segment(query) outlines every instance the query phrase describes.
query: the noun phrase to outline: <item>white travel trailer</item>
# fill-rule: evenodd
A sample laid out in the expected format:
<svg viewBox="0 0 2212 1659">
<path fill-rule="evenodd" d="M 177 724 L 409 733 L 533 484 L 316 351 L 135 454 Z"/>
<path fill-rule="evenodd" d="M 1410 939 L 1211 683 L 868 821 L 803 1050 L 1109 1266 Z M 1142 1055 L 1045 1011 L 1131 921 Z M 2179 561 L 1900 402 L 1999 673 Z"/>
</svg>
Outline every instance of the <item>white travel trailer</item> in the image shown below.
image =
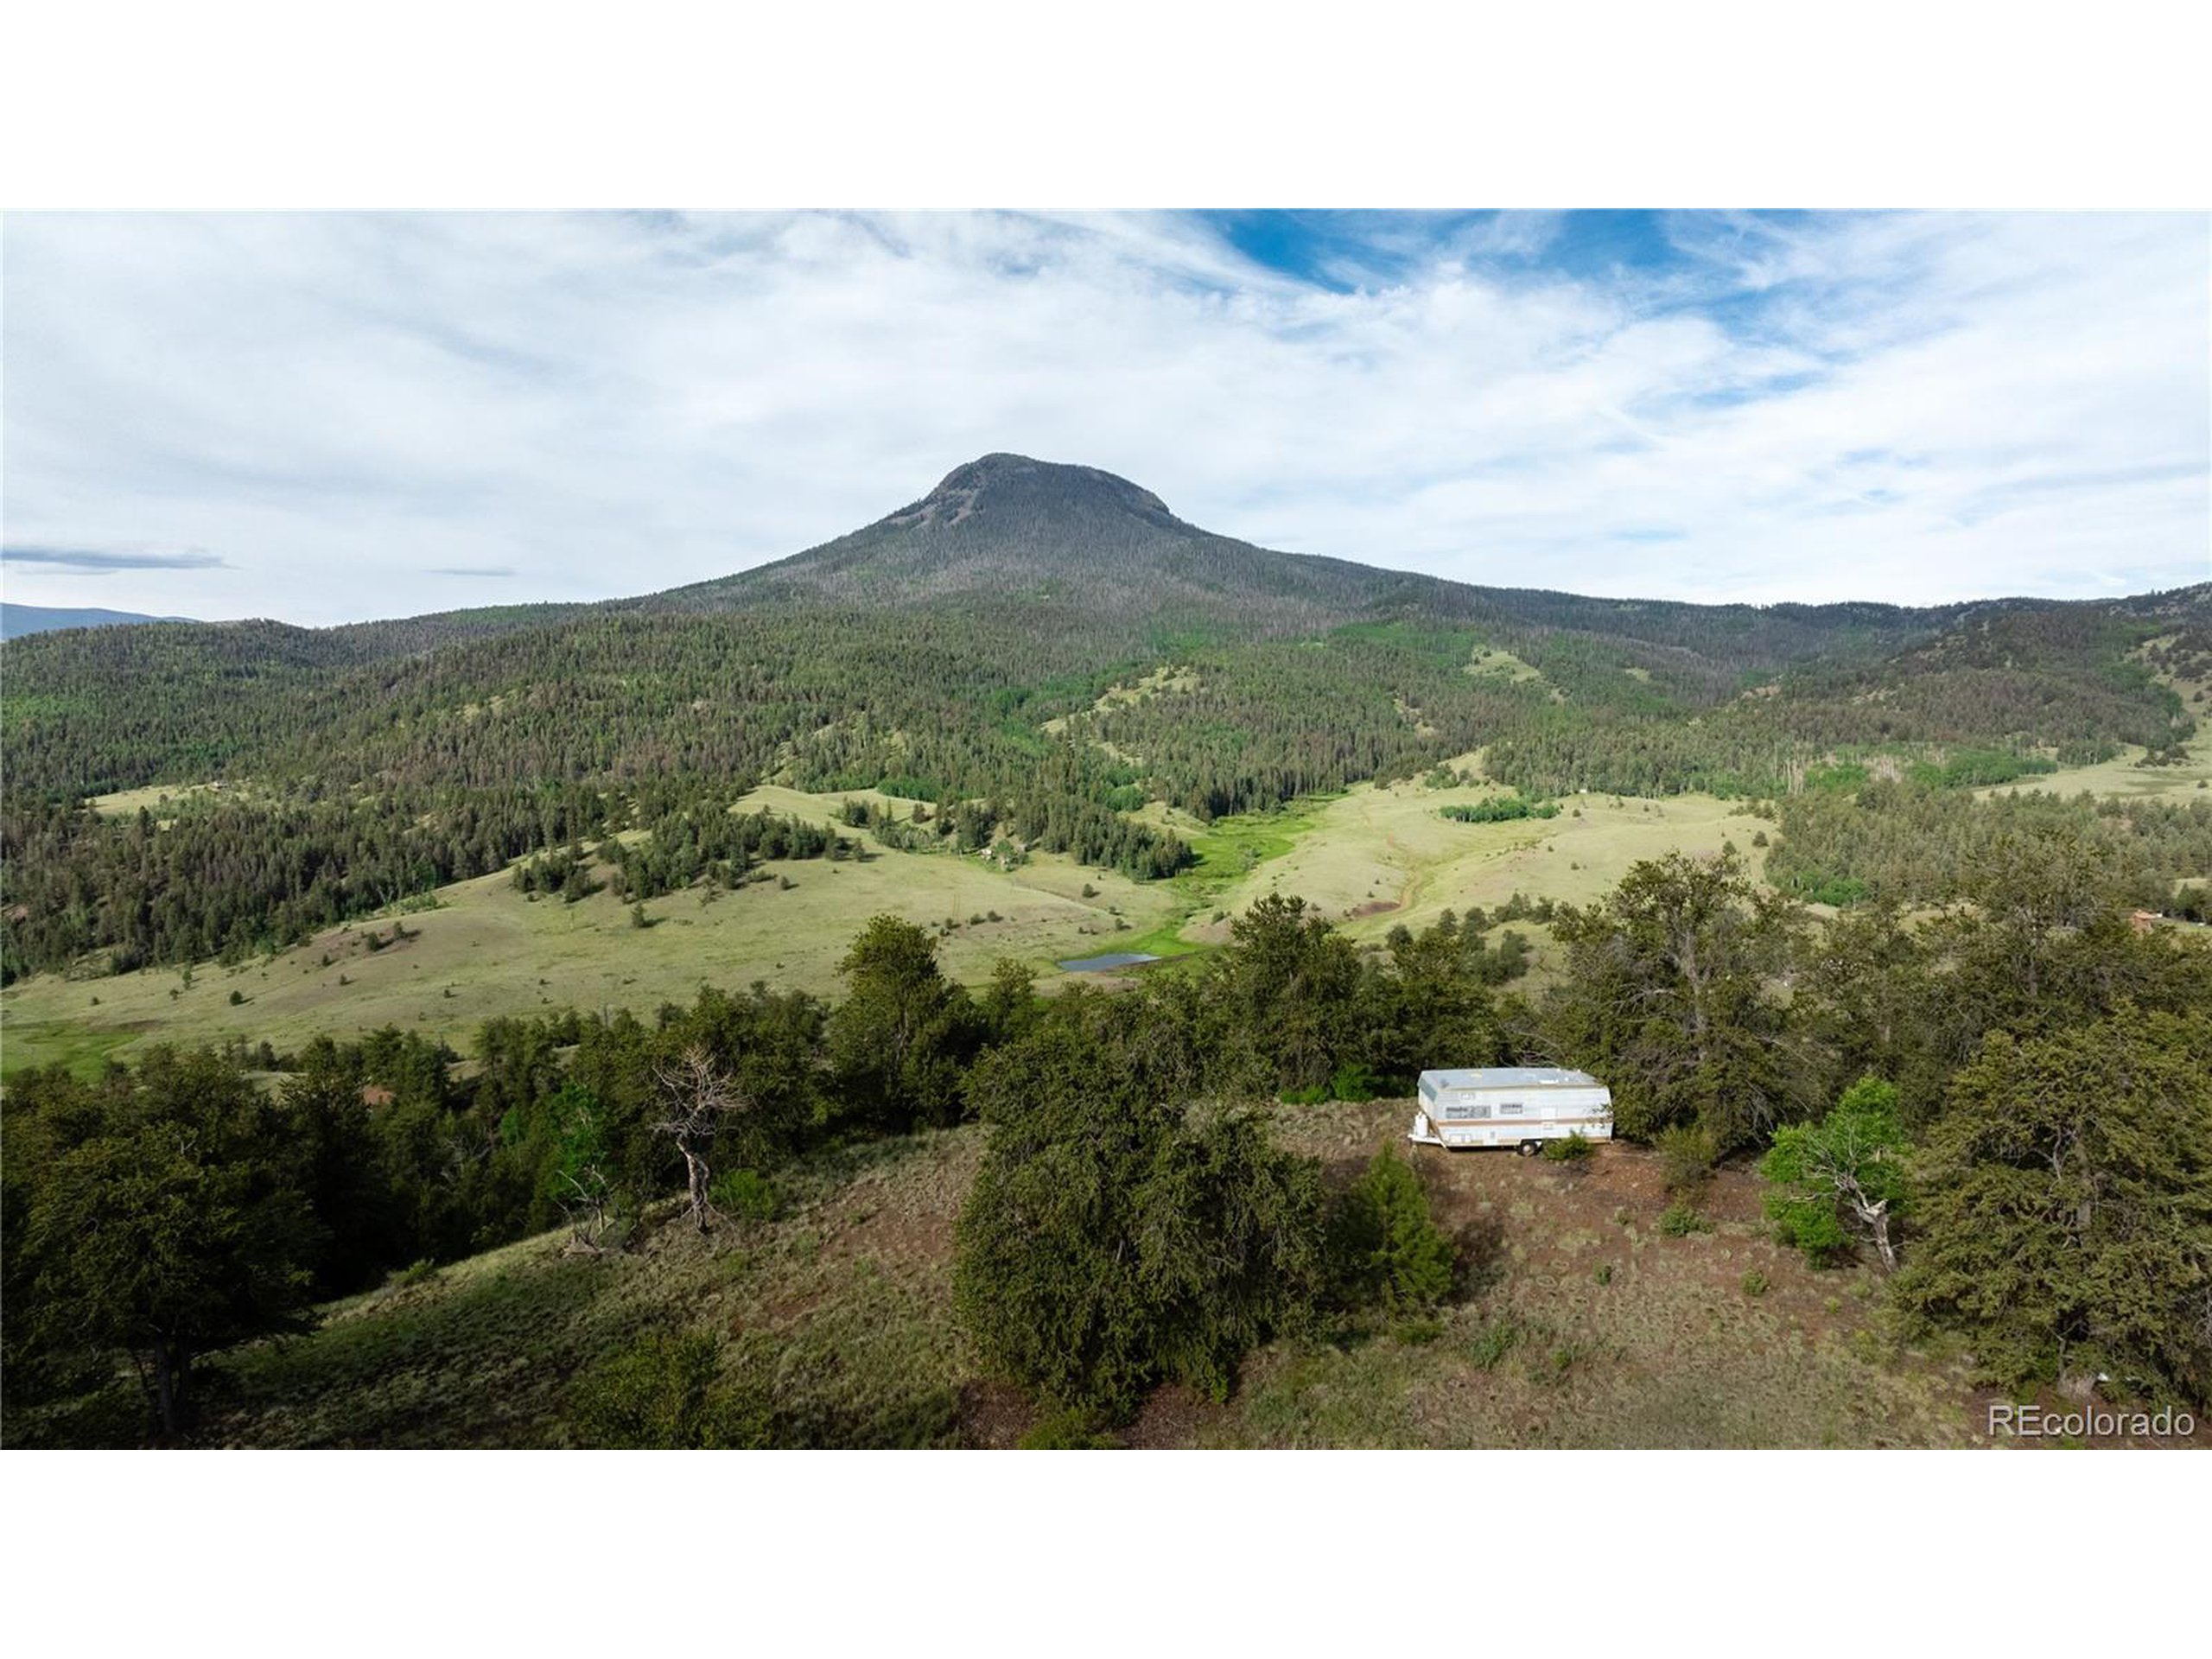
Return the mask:
<svg viewBox="0 0 2212 1659">
<path fill-rule="evenodd" d="M 1544 1141 L 1579 1134 L 1591 1141 L 1611 1140 L 1613 1122 L 1610 1090 L 1584 1071 L 1560 1069 L 1516 1067 L 1426 1071 L 1418 1080 L 1421 1105 L 1408 1138 L 1414 1142 L 1448 1147 L 1515 1147 L 1525 1156 L 1539 1153 Z"/>
</svg>

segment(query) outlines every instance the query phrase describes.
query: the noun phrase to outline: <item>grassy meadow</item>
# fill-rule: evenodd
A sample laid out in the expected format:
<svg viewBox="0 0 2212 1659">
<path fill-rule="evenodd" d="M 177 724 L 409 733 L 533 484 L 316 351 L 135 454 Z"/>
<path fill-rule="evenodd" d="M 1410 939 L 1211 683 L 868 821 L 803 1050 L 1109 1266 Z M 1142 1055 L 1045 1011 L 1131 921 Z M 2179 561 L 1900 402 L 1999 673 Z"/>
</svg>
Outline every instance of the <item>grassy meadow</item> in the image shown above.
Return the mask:
<svg viewBox="0 0 2212 1659">
<path fill-rule="evenodd" d="M 331 930 L 298 947 L 234 967 L 166 968 L 94 980 L 39 975 L 0 992 L 0 1069 L 63 1062 L 87 1073 L 150 1042 L 269 1041 L 281 1052 L 322 1033 L 349 1035 L 392 1025 L 442 1037 L 462 1048 L 485 1018 L 554 1008 L 651 1007 L 690 999 L 703 982 L 737 988 L 763 978 L 774 986 L 834 994 L 837 962 L 866 919 L 881 912 L 940 928 L 942 961 L 956 978 L 980 983 L 1001 957 L 1028 963 L 1047 989 L 1069 982 L 1057 961 L 1112 950 L 1184 957 L 1226 938 L 1229 919 L 1269 891 L 1302 896 L 1357 940 L 1376 941 L 1398 922 L 1423 928 L 1447 910 L 1496 906 L 1515 893 L 1588 903 L 1615 886 L 1633 863 L 1676 849 L 1712 853 L 1730 842 L 1746 853 L 1764 823 L 1739 803 L 1696 794 L 1652 799 L 1586 794 L 1563 799 L 1558 817 L 1471 824 L 1444 818 L 1440 809 L 1500 794 L 1482 781 L 1440 788 L 1410 779 L 1205 823 L 1156 802 L 1136 816 L 1172 829 L 1192 844 L 1198 862 L 1168 880 L 1144 884 L 1050 855 L 1004 872 L 977 858 L 887 850 L 861 830 L 842 831 L 868 855 L 863 861 L 792 861 L 763 866 L 770 879 L 733 893 L 673 894 L 649 902 L 645 929 L 606 892 L 573 904 L 517 893 L 505 873 L 439 889 L 436 907 L 401 917 L 409 937 L 372 949 L 369 935 L 390 939 L 391 917 Z M 2198 798 L 2199 782 L 2212 783 L 2212 723 L 2180 766 L 2139 767 L 2139 752 L 2005 786 L 2133 798 Z M 868 790 L 827 796 L 766 785 L 736 804 L 827 824 L 847 798 L 905 807 Z M 158 809 L 166 789 L 103 798 L 102 810 Z M 1454 764 L 1478 774 L 1478 752 Z"/>
<path fill-rule="evenodd" d="M 1219 895 L 1216 905 L 1232 916 L 1270 891 L 1303 897 L 1357 938 L 1378 938 L 1400 921 L 1418 929 L 1433 923 L 1445 910 L 1499 905 L 1516 893 L 1579 903 L 1591 901 L 1615 885 L 1634 862 L 1677 849 L 1709 853 L 1732 839 L 1748 853 L 1751 836 L 1765 825 L 1738 804 L 1692 794 L 1657 801 L 1584 794 L 1561 802 L 1559 817 L 1470 824 L 1445 818 L 1440 808 L 1478 802 L 1503 792 L 1488 785 L 1433 789 L 1417 779 L 1385 785 L 1360 785 L 1316 807 L 1295 842 L 1236 880 Z M 1217 937 L 1225 925 L 1201 921 L 1198 937 Z"/>
<path fill-rule="evenodd" d="M 690 1000 L 702 982 L 739 988 L 755 980 L 829 995 L 838 988 L 837 963 L 869 917 L 887 912 L 929 927 L 957 921 L 940 942 L 941 958 L 953 976 L 980 982 L 1002 956 L 1026 961 L 1052 979 L 1056 960 L 1112 949 L 1169 916 L 1175 899 L 1163 888 L 1042 854 L 1009 872 L 973 857 L 886 850 L 861 830 L 844 831 L 868 853 L 864 861 L 779 861 L 762 866 L 770 879 L 733 892 L 687 891 L 646 903 L 647 927 L 606 891 L 569 905 L 554 897 L 526 898 L 504 873 L 440 888 L 437 907 L 397 917 L 408 937 L 372 950 L 368 936 L 391 939 L 391 917 L 331 930 L 295 948 L 232 968 L 200 963 L 188 985 L 176 967 L 89 980 L 38 975 L 0 993 L 0 1064 L 10 1070 L 60 1060 L 90 1068 L 150 1041 L 222 1042 L 236 1037 L 289 1050 L 322 1033 L 344 1037 L 391 1025 L 445 1038 L 461 1047 L 486 1018 L 570 1007 L 649 1008 Z M 769 786 L 738 804 L 827 823 L 843 796 L 813 796 Z"/>
</svg>

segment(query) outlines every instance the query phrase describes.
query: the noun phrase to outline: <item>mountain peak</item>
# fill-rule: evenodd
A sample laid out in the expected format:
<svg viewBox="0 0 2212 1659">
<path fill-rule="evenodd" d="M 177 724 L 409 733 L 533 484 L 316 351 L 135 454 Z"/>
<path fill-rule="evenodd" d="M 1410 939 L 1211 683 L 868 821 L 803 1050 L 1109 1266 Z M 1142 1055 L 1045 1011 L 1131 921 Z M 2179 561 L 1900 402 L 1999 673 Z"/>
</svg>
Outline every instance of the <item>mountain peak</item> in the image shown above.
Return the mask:
<svg viewBox="0 0 2212 1659">
<path fill-rule="evenodd" d="M 1007 452 L 994 452 L 952 469 L 927 497 L 890 516 L 885 523 L 903 529 L 962 524 L 981 513 L 1001 511 L 1027 521 L 1104 512 L 1131 513 L 1164 528 L 1180 524 L 1160 499 L 1125 479 L 1095 467 L 1046 461 Z"/>
<path fill-rule="evenodd" d="M 1368 610 L 1408 583 L 1434 583 L 1328 560 L 1273 552 L 1206 531 L 1176 517 L 1159 497 L 1128 480 L 1098 468 L 995 451 L 953 468 L 929 494 L 856 531 L 769 565 L 635 602 L 640 609 L 752 608 L 783 602 L 888 607 L 1019 605 L 1096 623 L 1111 617 L 1130 626 L 1162 620 L 1231 621 L 1248 631 L 1280 632 Z"/>
</svg>

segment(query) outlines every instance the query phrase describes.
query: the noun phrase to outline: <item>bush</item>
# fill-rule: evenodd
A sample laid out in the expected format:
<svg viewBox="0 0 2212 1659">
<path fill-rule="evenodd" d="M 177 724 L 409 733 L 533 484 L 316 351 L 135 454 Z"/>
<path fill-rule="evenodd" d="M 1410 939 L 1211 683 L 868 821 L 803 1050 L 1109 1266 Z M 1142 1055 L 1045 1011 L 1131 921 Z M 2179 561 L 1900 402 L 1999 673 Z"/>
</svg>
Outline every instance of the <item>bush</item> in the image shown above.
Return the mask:
<svg viewBox="0 0 2212 1659">
<path fill-rule="evenodd" d="M 1071 1408 L 1046 1413 L 1016 1441 L 1019 1450 L 1073 1450 L 1114 1449 L 1116 1442 L 1099 1428 L 1091 1413 Z"/>
<path fill-rule="evenodd" d="M 1389 1092 L 1383 1080 L 1365 1063 L 1353 1062 L 1338 1067 L 1332 1076 L 1329 1092 L 1336 1100 L 1363 1103 L 1382 1097 Z"/>
<path fill-rule="evenodd" d="M 1521 1339 L 1520 1327 L 1510 1319 L 1501 1319 L 1482 1326 L 1469 1341 L 1465 1351 L 1467 1360 L 1479 1369 L 1486 1371 L 1492 1369 L 1511 1351 Z"/>
<path fill-rule="evenodd" d="M 1226 1399 L 1237 1363 L 1254 1345 L 1310 1322 L 1325 1281 L 1326 1222 L 1318 1162 L 1279 1149 L 1263 1116 L 1186 1102 L 1173 1084 L 1148 1071 L 1149 1057 L 1107 1032 L 1056 1022 L 989 1051 L 969 1072 L 968 1097 L 992 1133 L 960 1217 L 953 1278 L 954 1307 L 984 1365 L 1062 1408 L 1080 1408 L 1109 1422 L 1133 1415 L 1146 1390 L 1162 1379 L 1178 1380 L 1217 1400 Z"/>
<path fill-rule="evenodd" d="M 1544 1144 L 1543 1155 L 1547 1160 L 1577 1166 L 1583 1166 L 1594 1154 L 1594 1144 L 1578 1131 L 1565 1138 L 1548 1141 Z"/>
<path fill-rule="evenodd" d="M 1763 1295 L 1770 1287 L 1770 1280 L 1761 1270 L 1753 1269 L 1745 1273 L 1741 1281 L 1741 1287 L 1745 1294 L 1754 1297 Z"/>
<path fill-rule="evenodd" d="M 604 1359 L 579 1378 L 569 1392 L 569 1421 L 572 1433 L 584 1446 L 615 1449 L 696 1449 L 748 1443 L 752 1438 L 737 1430 L 731 1395 L 716 1385 L 720 1367 L 719 1342 L 710 1333 L 652 1333 Z"/>
<path fill-rule="evenodd" d="M 1660 1131 L 1654 1143 L 1662 1158 L 1664 1185 L 1669 1193 L 1678 1198 L 1688 1199 L 1701 1192 L 1709 1180 L 1717 1152 L 1713 1135 L 1700 1125 L 1678 1124 Z"/>
<path fill-rule="evenodd" d="M 1340 1280 L 1355 1303 L 1376 1301 L 1395 1315 L 1412 1315 L 1431 1309 L 1449 1294 L 1457 1264 L 1452 1243 L 1432 1220 L 1427 1198 L 1417 1172 L 1391 1147 L 1377 1154 L 1345 1196 L 1337 1227 L 1337 1253 Z"/>
<path fill-rule="evenodd" d="M 1695 1208 L 1685 1202 L 1678 1200 L 1662 1213 L 1657 1224 L 1658 1231 L 1669 1237 L 1680 1237 L 1711 1230 L 1711 1224 Z"/>
<path fill-rule="evenodd" d="M 1548 819 L 1557 816 L 1560 809 L 1555 802 L 1531 800 L 1515 793 L 1470 804 L 1452 804 L 1440 809 L 1440 815 L 1453 821 L 1466 823 L 1488 823 L 1510 821 L 1531 817 Z"/>
<path fill-rule="evenodd" d="M 779 1212 L 779 1198 L 766 1178 L 751 1168 L 741 1168 L 716 1177 L 710 1188 L 710 1197 L 715 1207 L 727 1214 L 746 1220 L 762 1222 L 772 1221 Z"/>
</svg>

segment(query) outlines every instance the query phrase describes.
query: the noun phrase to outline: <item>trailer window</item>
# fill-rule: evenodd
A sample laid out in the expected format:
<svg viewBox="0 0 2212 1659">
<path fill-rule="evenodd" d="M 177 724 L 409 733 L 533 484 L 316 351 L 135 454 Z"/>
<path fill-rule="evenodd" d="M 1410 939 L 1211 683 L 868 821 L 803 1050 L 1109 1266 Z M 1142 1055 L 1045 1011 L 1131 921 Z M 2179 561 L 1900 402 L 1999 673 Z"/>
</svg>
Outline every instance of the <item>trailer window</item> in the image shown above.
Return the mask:
<svg viewBox="0 0 2212 1659">
<path fill-rule="evenodd" d="M 1443 1116 L 1448 1121 L 1459 1121 L 1489 1118 L 1491 1107 L 1485 1103 L 1450 1103 L 1444 1106 Z"/>
<path fill-rule="evenodd" d="M 1515 1116 L 1523 1115 L 1523 1104 L 1519 1103 L 1500 1103 L 1498 1109 L 1500 1116 Z"/>
</svg>

